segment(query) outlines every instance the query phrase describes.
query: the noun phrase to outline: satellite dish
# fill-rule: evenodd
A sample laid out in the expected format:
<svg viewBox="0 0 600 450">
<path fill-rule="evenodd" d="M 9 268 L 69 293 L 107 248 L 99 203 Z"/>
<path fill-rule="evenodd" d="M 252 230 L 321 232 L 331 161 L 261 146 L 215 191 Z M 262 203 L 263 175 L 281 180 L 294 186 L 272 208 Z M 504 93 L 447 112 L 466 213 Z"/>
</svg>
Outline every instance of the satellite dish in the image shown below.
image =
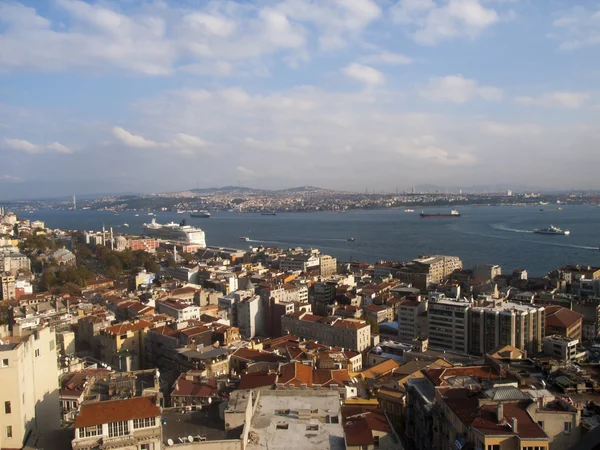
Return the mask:
<svg viewBox="0 0 600 450">
<path fill-rule="evenodd" d="M 208 403 L 211 404 L 212 403 L 212 399 L 210 396 L 208 399 Z"/>
<path fill-rule="evenodd" d="M 173 446 L 174 444 L 173 440 L 172 439 L 168 439 L 167 441 L 167 445 L 169 446 Z"/>
<path fill-rule="evenodd" d="M 187 437 L 188 441 L 188 442 L 193 443 L 194 440 L 192 436 L 191 435 Z"/>
</svg>

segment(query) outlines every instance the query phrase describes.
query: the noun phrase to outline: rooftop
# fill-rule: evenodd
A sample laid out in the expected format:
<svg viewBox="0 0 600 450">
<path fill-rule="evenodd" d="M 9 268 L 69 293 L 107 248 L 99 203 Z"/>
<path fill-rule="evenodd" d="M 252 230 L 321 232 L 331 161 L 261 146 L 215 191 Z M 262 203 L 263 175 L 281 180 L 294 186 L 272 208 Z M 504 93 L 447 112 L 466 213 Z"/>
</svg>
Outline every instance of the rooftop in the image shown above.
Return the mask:
<svg viewBox="0 0 600 450">
<path fill-rule="evenodd" d="M 81 406 L 79 414 L 76 418 L 75 423 L 75 428 L 78 428 L 128 420 L 134 419 L 156 417 L 160 416 L 160 408 L 156 405 L 154 397 L 138 397 L 124 400 L 116 400 L 84 404 Z"/>
</svg>

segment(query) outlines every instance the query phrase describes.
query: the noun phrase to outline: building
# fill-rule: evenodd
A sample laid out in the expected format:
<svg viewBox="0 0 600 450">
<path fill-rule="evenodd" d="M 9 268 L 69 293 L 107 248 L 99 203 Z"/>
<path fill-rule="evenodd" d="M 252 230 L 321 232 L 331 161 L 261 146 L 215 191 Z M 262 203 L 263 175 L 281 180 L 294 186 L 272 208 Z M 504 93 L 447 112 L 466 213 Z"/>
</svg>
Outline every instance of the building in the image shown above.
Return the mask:
<svg viewBox="0 0 600 450">
<path fill-rule="evenodd" d="M 0 293 L 1 295 L 1 299 L 5 301 L 16 300 L 16 282 L 15 277 L 11 275 L 1 276 L 0 279 L 1 285 L 1 289 Z"/>
<path fill-rule="evenodd" d="M 280 270 L 288 272 L 297 272 L 295 271 L 305 272 L 309 269 L 314 268 L 318 268 L 320 265 L 320 260 L 319 256 L 318 256 L 311 253 L 307 254 L 301 254 L 290 256 L 281 260 L 280 265 Z"/>
<path fill-rule="evenodd" d="M 0 345 L 0 397 L 4 407 L 0 417 L 0 449 L 20 449 L 27 445 L 42 445 L 44 434 L 60 429 L 60 416 L 57 371 L 57 355 L 54 330 L 48 327 L 35 329 L 32 334 L 21 336 L 9 335 L 6 328 L 2 329 Z"/>
<path fill-rule="evenodd" d="M 346 450 L 380 449 L 383 450 L 395 450 L 401 447 L 399 438 L 395 433 L 389 423 L 385 413 L 377 408 L 358 406 L 343 406 L 341 412 L 344 431 Z"/>
<path fill-rule="evenodd" d="M 572 306 L 574 311 L 583 315 L 582 330 L 582 337 L 583 341 L 592 341 L 597 337 L 600 330 L 600 304 L 590 301 L 585 301 L 583 302 L 574 302 Z"/>
<path fill-rule="evenodd" d="M 546 308 L 545 333 L 547 335 L 552 335 L 556 334 L 573 339 L 577 339 L 580 343 L 582 341 L 583 321 L 583 315 L 581 314 L 566 308 L 558 306 L 549 306 Z"/>
<path fill-rule="evenodd" d="M 499 265 L 487 264 L 476 265 L 473 269 L 473 276 L 475 280 L 484 282 L 488 282 L 494 280 L 494 278 L 501 275 L 501 268 Z"/>
<path fill-rule="evenodd" d="M 560 360 L 569 361 L 576 359 L 577 353 L 577 344 L 580 342 L 575 339 L 568 338 L 558 335 L 551 335 L 543 338 L 543 349 L 544 355 L 553 357 Z"/>
<path fill-rule="evenodd" d="M 296 449 L 331 450 L 345 450 L 344 431 L 341 423 L 340 410 L 340 400 L 337 390 L 293 389 L 295 390 L 267 390 L 258 392 L 253 415 L 251 421 L 247 422 L 248 432 L 248 443 L 245 447 L 246 450 L 283 450 Z M 237 424 L 237 420 L 232 423 Z"/>
<path fill-rule="evenodd" d="M 544 307 L 528 304 L 519 304 L 501 300 L 492 299 L 481 302 L 479 306 L 472 306 L 468 313 L 468 334 L 469 341 L 468 352 L 474 354 L 481 355 L 492 351 L 500 347 L 508 345 L 533 355 L 540 352 L 542 348 L 542 339 L 544 335 Z"/>
<path fill-rule="evenodd" d="M 428 303 L 419 297 L 407 297 L 400 302 L 398 306 L 398 341 L 406 343 L 412 343 L 414 339 L 427 337 L 428 333 L 427 318 L 427 310 Z"/>
<path fill-rule="evenodd" d="M 336 294 L 336 289 L 338 284 L 338 280 L 328 280 L 326 281 L 318 281 L 313 284 L 309 299 L 313 307 L 315 314 L 325 315 L 327 311 L 327 306 L 333 304 Z"/>
<path fill-rule="evenodd" d="M 319 275 L 323 277 L 329 277 L 337 273 L 337 259 L 332 257 L 328 255 L 321 255 L 319 259 Z"/>
<path fill-rule="evenodd" d="M 299 311 L 292 314 L 281 317 L 282 330 L 295 336 L 309 340 L 315 340 L 324 345 L 335 346 L 360 352 L 367 349 L 371 343 L 371 329 L 369 324 L 363 320 L 349 319 L 342 319 L 338 317 L 325 317 L 313 315 L 302 311 Z"/>
<path fill-rule="evenodd" d="M 100 359 L 109 365 L 122 371 L 130 371 L 139 370 L 144 367 L 145 357 L 145 339 L 147 331 L 155 325 L 150 322 L 142 320 L 137 320 L 133 322 L 124 322 L 101 330 L 97 341 L 100 348 Z"/>
<path fill-rule="evenodd" d="M 462 262 L 458 257 L 450 256 L 435 255 L 433 256 L 423 256 L 413 260 L 395 272 L 395 276 L 402 281 L 411 284 L 422 291 L 424 291 L 432 284 L 437 284 L 442 282 L 451 274 L 457 270 L 462 269 Z"/>
<path fill-rule="evenodd" d="M 458 352 L 467 353 L 468 349 L 468 339 L 467 316 L 471 303 L 464 301 L 441 298 L 430 300 L 428 304 L 428 328 L 429 346 L 437 349 L 457 351 Z"/>
<path fill-rule="evenodd" d="M 76 258 L 74 254 L 65 248 L 57 250 L 51 255 L 50 259 L 60 266 L 71 266 L 76 264 Z"/>
<path fill-rule="evenodd" d="M 249 297 L 245 298 L 236 305 L 237 309 L 238 325 L 241 336 L 246 339 L 252 339 L 256 336 L 266 336 L 266 325 L 265 321 L 266 317 L 263 299 L 259 295 Z"/>
<path fill-rule="evenodd" d="M 161 414 L 155 397 L 139 397 L 129 399 L 98 402 L 85 404 L 81 406 L 79 415 L 75 418 L 75 437 L 72 442 L 72 449 L 81 450 L 93 448 L 106 448 L 127 450 L 131 449 L 148 450 L 160 450 L 162 446 Z"/>
<path fill-rule="evenodd" d="M 0 273 L 8 273 L 15 276 L 19 271 L 31 271 L 31 263 L 28 257 L 20 253 L 16 247 L 9 247 L 9 248 L 0 250 Z"/>
<path fill-rule="evenodd" d="M 159 313 L 167 314 L 173 317 L 177 320 L 180 321 L 196 319 L 196 320 L 200 318 L 200 307 L 192 303 L 187 303 L 174 299 L 169 299 L 155 303 Z"/>
<path fill-rule="evenodd" d="M 364 319 L 373 321 L 376 323 L 380 323 L 390 321 L 390 323 L 393 319 L 393 309 L 387 306 L 372 304 L 364 305 L 363 309 Z"/>
</svg>

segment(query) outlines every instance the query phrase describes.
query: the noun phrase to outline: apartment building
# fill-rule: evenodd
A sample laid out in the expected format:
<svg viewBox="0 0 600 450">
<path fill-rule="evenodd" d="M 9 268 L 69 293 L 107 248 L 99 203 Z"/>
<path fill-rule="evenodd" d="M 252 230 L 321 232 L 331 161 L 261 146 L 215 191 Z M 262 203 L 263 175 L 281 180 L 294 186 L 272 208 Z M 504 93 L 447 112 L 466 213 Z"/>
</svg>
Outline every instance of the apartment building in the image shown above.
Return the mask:
<svg viewBox="0 0 600 450">
<path fill-rule="evenodd" d="M 551 335 L 543 338 L 543 349 L 544 355 L 553 357 L 560 360 L 567 361 L 575 360 L 577 353 L 577 344 L 580 342 L 575 339 L 568 338 L 558 335 Z"/>
<path fill-rule="evenodd" d="M 314 283 L 309 298 L 310 301 L 316 314 L 324 315 L 327 311 L 327 306 L 332 304 L 336 295 L 336 289 L 339 283 L 339 280 L 333 279 L 334 280 L 318 281 Z"/>
<path fill-rule="evenodd" d="M 468 349 L 469 353 L 481 355 L 487 353 L 505 345 L 509 345 L 532 355 L 542 351 L 542 339 L 544 335 L 544 322 L 545 318 L 544 307 L 528 304 L 519 304 L 501 300 L 491 299 L 480 302 L 479 306 L 472 306 L 468 315 L 469 344 Z"/>
<path fill-rule="evenodd" d="M 0 298 L 4 301 L 16 300 L 16 281 L 14 276 L 10 275 L 0 277 L 1 288 L 0 292 L 1 296 Z"/>
<path fill-rule="evenodd" d="M 86 450 L 92 448 L 105 448 L 127 450 L 133 449 L 140 450 L 160 450 L 162 446 L 162 433 L 160 408 L 156 405 L 156 397 L 138 397 L 130 399 L 106 401 L 84 404 L 75 420 L 75 437 L 72 442 L 72 449 L 77 450 Z"/>
<path fill-rule="evenodd" d="M 236 305 L 237 311 L 238 326 L 242 337 L 246 339 L 252 339 L 256 336 L 266 336 L 266 316 L 263 299 L 257 295 L 244 298 Z"/>
<path fill-rule="evenodd" d="M 581 314 L 566 308 L 558 306 L 546 306 L 545 327 L 545 335 L 551 335 L 556 334 L 573 339 L 577 339 L 581 343 L 583 335 L 583 314 Z"/>
<path fill-rule="evenodd" d="M 301 311 L 281 317 L 282 331 L 307 340 L 315 340 L 324 345 L 335 346 L 356 351 L 361 352 L 369 347 L 371 338 L 371 332 L 370 325 L 365 321 L 353 319 L 342 319 L 338 317 L 325 317 L 314 315 Z"/>
<path fill-rule="evenodd" d="M 451 274 L 457 270 L 462 269 L 462 261 L 457 257 L 451 256 L 435 255 L 433 256 L 424 256 L 413 260 L 395 272 L 395 276 L 404 282 L 409 283 L 424 292 L 429 285 L 441 283 Z"/>
<path fill-rule="evenodd" d="M 319 275 L 323 277 L 328 277 L 333 275 L 337 273 L 337 259 L 328 255 L 321 255 L 319 259 Z"/>
<path fill-rule="evenodd" d="M 468 338 L 467 317 L 470 303 L 465 301 L 442 298 L 436 298 L 428 301 L 428 324 L 429 346 L 438 349 L 455 351 L 465 353 L 468 351 Z"/>
<path fill-rule="evenodd" d="M 32 334 L 22 336 L 10 335 L 5 326 L 0 332 L 0 401 L 4 407 L 0 415 L 0 449 L 19 449 L 30 443 L 42 443 L 45 433 L 60 429 L 60 417 L 57 369 L 57 355 L 54 330 L 48 327 L 36 329 Z"/>
<path fill-rule="evenodd" d="M 280 270 L 287 272 L 294 272 L 296 271 L 305 272 L 309 269 L 314 268 L 318 268 L 320 265 L 320 260 L 319 256 L 312 254 L 301 254 L 290 256 L 281 260 L 280 265 Z"/>
<path fill-rule="evenodd" d="M 100 359 L 111 366 L 122 371 L 130 371 L 139 370 L 144 367 L 145 357 L 145 350 L 144 343 L 147 331 L 155 325 L 150 322 L 142 320 L 138 320 L 133 322 L 124 322 L 101 330 L 97 341 L 100 348 Z"/>
<path fill-rule="evenodd" d="M 169 299 L 155 303 L 159 313 L 167 314 L 173 317 L 177 320 L 185 320 L 200 319 L 200 307 L 194 304 L 180 301 L 176 299 Z"/>
<path fill-rule="evenodd" d="M 428 333 L 427 320 L 427 310 L 428 302 L 418 297 L 408 297 L 399 302 L 398 309 L 398 341 L 406 343 L 412 343 L 415 338 L 420 338 L 427 337 Z"/>
</svg>

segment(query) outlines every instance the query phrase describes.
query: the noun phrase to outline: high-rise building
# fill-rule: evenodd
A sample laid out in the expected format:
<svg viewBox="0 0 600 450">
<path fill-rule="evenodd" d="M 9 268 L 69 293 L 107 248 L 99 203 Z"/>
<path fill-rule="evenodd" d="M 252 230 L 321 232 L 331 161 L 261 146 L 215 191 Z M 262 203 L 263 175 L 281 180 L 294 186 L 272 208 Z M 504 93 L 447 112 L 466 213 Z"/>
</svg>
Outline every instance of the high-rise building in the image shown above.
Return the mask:
<svg viewBox="0 0 600 450">
<path fill-rule="evenodd" d="M 508 345 L 535 355 L 542 350 L 542 339 L 544 335 L 544 307 L 528 304 L 518 304 L 502 300 L 490 299 L 473 306 L 469 312 L 468 326 L 469 330 L 469 353 L 476 354 L 484 354 L 503 346 Z"/>
<path fill-rule="evenodd" d="M 57 366 L 57 355 L 54 329 L 47 327 L 36 329 L 32 334 L 22 336 L 9 334 L 7 329 L 0 330 L 0 398 L 4 405 L 4 409 L 0 415 L 0 448 L 7 449 L 23 448 L 29 443 L 42 443 L 49 433 L 60 429 L 60 417 Z"/>
<path fill-rule="evenodd" d="M 398 340 L 401 342 L 411 344 L 415 338 L 426 338 L 428 333 L 426 317 L 427 311 L 427 301 L 423 300 L 419 297 L 410 297 L 402 300 L 398 306 Z"/>
<path fill-rule="evenodd" d="M 439 349 L 456 351 L 466 353 L 468 348 L 468 339 L 467 316 L 470 305 L 469 302 L 451 299 L 442 298 L 430 300 L 428 304 L 428 324 L 429 346 Z"/>
</svg>

